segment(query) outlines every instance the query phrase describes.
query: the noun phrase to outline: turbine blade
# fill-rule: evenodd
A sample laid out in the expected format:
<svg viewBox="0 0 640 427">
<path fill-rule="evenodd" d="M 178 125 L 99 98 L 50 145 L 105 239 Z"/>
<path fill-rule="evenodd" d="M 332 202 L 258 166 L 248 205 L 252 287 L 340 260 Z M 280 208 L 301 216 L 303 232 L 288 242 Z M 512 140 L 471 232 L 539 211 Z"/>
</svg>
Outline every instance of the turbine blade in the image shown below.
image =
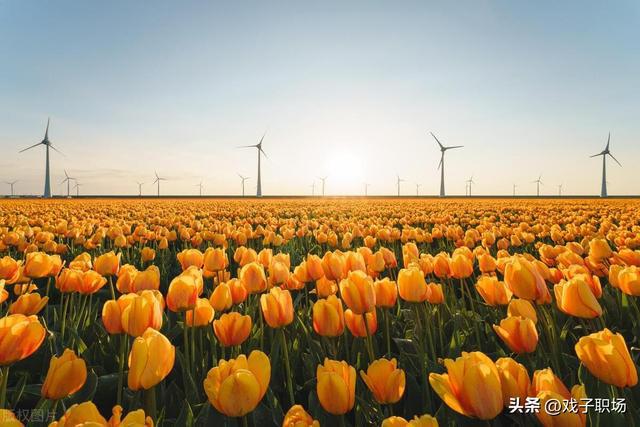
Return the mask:
<svg viewBox="0 0 640 427">
<path fill-rule="evenodd" d="M 611 158 L 618 163 L 618 165 L 622 167 L 622 166 L 618 160 L 610 153 L 608 153 Z"/>
<path fill-rule="evenodd" d="M 236 146 L 236 148 L 256 148 L 258 147 L 257 143 L 256 145 L 250 145 Z"/>
<path fill-rule="evenodd" d="M 266 136 L 266 131 L 265 131 L 258 144 L 258 145 L 262 144 L 263 141 L 265 136 Z"/>
<path fill-rule="evenodd" d="M 29 150 L 38 146 L 39 145 L 43 145 L 42 141 L 41 143 L 40 141 L 39 143 L 35 144 L 20 151 L 18 152 L 21 153 L 25 151 Z"/>
<path fill-rule="evenodd" d="M 264 154 L 265 157 L 268 158 L 267 154 L 261 149 L 263 148 L 259 147 L 259 151 L 263 153 L 261 154 Z"/>
<path fill-rule="evenodd" d="M 435 135 L 431 132 L 430 133 L 434 139 L 435 139 L 439 146 L 440 146 L 441 150 L 445 148 L 444 147 L 442 144 Z"/>
<path fill-rule="evenodd" d="M 50 119 L 48 116 L 47 124 L 45 134 L 44 140 L 46 140 L 44 141 L 48 140 L 48 133 L 50 121 Z"/>
<path fill-rule="evenodd" d="M 610 133 L 609 131 L 607 143 L 605 150 L 606 151 L 610 150 L 609 149 L 610 141 Z"/>
<path fill-rule="evenodd" d="M 461 148 L 465 146 L 459 145 L 457 146 L 448 146 L 443 148 L 446 150 L 458 148 Z"/>
<path fill-rule="evenodd" d="M 49 142 L 49 147 L 53 149 L 53 150 L 57 152 L 64 157 L 66 157 L 61 151 L 56 148 L 51 144 Z"/>
<path fill-rule="evenodd" d="M 441 160 L 440 161 L 437 169 L 439 170 L 443 165 L 443 160 L 444 156 L 441 156 Z"/>
<path fill-rule="evenodd" d="M 603 153 L 605 152 L 603 152 L 590 156 L 590 158 L 597 157 L 605 154 Z"/>
</svg>

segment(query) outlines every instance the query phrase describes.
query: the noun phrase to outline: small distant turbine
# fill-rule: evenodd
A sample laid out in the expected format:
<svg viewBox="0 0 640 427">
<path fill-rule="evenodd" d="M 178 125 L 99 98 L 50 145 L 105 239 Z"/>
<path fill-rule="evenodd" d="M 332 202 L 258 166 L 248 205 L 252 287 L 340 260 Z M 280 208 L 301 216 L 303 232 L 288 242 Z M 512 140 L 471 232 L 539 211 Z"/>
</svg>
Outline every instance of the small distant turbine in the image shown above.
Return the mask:
<svg viewBox="0 0 640 427">
<path fill-rule="evenodd" d="M 77 181 L 76 182 L 76 183 L 74 187 L 74 188 L 76 191 L 76 197 L 79 197 L 79 188 L 83 185 L 81 184 Z"/>
<path fill-rule="evenodd" d="M 516 194 L 517 183 L 516 185 L 514 182 L 513 187 L 513 196 L 517 195 Z"/>
<path fill-rule="evenodd" d="M 67 183 L 67 197 L 70 197 L 70 182 L 73 180 L 75 180 L 75 178 L 69 176 L 66 170 L 64 170 L 65 177 L 66 178 L 62 180 L 61 184 Z"/>
<path fill-rule="evenodd" d="M 14 197 L 14 186 L 18 181 L 19 180 L 15 180 L 13 181 L 9 181 L 5 182 L 5 184 L 9 185 L 11 190 L 11 197 Z"/>
<path fill-rule="evenodd" d="M 145 184 L 141 182 L 137 182 L 137 183 L 139 190 L 139 197 L 142 197 L 142 185 L 143 185 Z"/>
<path fill-rule="evenodd" d="M 322 177 L 318 177 L 318 178 L 322 183 L 322 195 L 324 198 L 325 194 L 325 182 L 328 177 L 329 176 L 326 176 Z"/>
<path fill-rule="evenodd" d="M 416 196 L 419 196 L 419 190 L 421 186 L 422 185 L 418 183 L 414 184 L 416 185 Z"/>
<path fill-rule="evenodd" d="M 49 149 L 50 148 L 64 156 L 59 150 L 55 148 L 49 140 L 48 135 L 49 126 L 50 120 L 48 119 L 44 138 L 41 142 L 37 143 L 18 152 L 21 153 L 36 147 L 43 144 L 46 148 L 46 158 L 45 173 L 44 198 L 51 198 L 50 170 Z"/>
<path fill-rule="evenodd" d="M 562 191 L 563 185 L 562 183 L 558 185 L 558 195 L 561 196 L 562 196 Z"/>
<path fill-rule="evenodd" d="M 541 180 L 541 175 L 538 176 L 540 177 L 536 180 L 531 182 L 537 184 L 537 197 L 541 196 L 540 195 L 540 186 L 541 184 L 544 185 Z"/>
<path fill-rule="evenodd" d="M 315 186 L 316 182 L 314 180 L 313 182 L 310 186 L 312 190 L 312 196 L 315 196 Z"/>
<path fill-rule="evenodd" d="M 368 195 L 368 189 L 370 185 L 370 184 L 365 182 L 364 184 L 363 182 L 364 188 L 364 194 L 366 198 Z"/>
<path fill-rule="evenodd" d="M 610 134 L 609 132 L 607 143 L 605 148 L 601 153 L 596 154 L 589 157 L 593 157 L 602 156 L 602 176 L 601 193 L 601 197 L 607 197 L 608 193 L 607 192 L 606 167 L 606 159 L 607 155 L 611 157 L 619 166 L 621 166 L 620 162 L 611 154 L 609 149 L 610 143 Z"/>
<path fill-rule="evenodd" d="M 476 183 L 473 180 L 473 175 L 471 175 L 470 180 L 469 178 L 466 182 L 468 187 L 468 196 L 471 196 L 472 191 L 472 184 Z"/>
<path fill-rule="evenodd" d="M 397 196 L 400 196 L 400 186 L 401 182 L 404 182 L 405 180 L 400 178 L 398 174 L 397 177 Z"/>
<path fill-rule="evenodd" d="M 249 179 L 249 177 L 245 177 L 240 174 L 237 175 L 241 178 L 242 193 L 242 197 L 245 197 L 245 181 Z"/>
<path fill-rule="evenodd" d="M 258 160 L 258 164 L 257 187 L 257 194 L 256 192 L 257 197 L 262 197 L 261 178 L 261 154 L 264 154 L 268 159 L 268 157 L 262 148 L 262 144 L 265 136 L 266 136 L 266 130 L 258 144 L 252 145 L 240 146 L 236 148 L 257 148 Z"/>
<path fill-rule="evenodd" d="M 202 192 L 203 184 L 201 180 L 200 183 L 195 185 L 195 186 L 199 187 L 199 196 L 202 197 Z"/>
<path fill-rule="evenodd" d="M 156 178 L 153 184 L 157 184 L 157 196 L 160 197 L 160 181 L 164 181 L 168 180 L 159 176 L 158 177 L 157 171 L 154 171 L 154 172 Z"/>
<path fill-rule="evenodd" d="M 432 136 L 437 142 L 441 152 L 441 159 L 438 168 L 441 172 L 440 194 L 440 198 L 445 196 L 444 171 L 444 160 L 445 152 L 451 149 L 462 148 L 462 145 L 456 146 L 444 146 L 432 132 L 430 132 Z"/>
</svg>

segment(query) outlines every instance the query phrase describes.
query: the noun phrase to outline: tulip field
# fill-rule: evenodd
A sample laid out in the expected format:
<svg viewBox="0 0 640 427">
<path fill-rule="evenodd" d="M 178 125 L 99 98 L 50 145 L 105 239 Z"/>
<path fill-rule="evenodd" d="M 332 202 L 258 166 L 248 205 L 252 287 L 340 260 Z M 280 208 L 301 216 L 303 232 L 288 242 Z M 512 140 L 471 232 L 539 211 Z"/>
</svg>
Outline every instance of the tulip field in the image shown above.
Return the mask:
<svg viewBox="0 0 640 427">
<path fill-rule="evenodd" d="M 633 200 L 527 199 L 313 199 L 172 199 L 0 200 L 0 387 L 0 426 L 287 426 L 640 426 L 640 392 L 637 369 L 640 357 L 640 202 Z"/>
</svg>

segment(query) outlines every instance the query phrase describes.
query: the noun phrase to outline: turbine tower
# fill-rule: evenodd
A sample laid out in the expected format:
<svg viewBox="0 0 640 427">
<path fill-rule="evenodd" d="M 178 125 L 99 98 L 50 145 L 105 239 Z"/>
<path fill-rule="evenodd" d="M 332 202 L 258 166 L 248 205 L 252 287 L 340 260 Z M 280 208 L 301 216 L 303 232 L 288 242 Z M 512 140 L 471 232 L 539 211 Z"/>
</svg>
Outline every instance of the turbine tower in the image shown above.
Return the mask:
<svg viewBox="0 0 640 427">
<path fill-rule="evenodd" d="M 315 184 L 316 184 L 314 180 L 313 182 L 310 186 L 312 190 L 312 196 L 315 196 Z"/>
<path fill-rule="evenodd" d="M 240 174 L 237 175 L 241 178 L 242 192 L 242 197 L 245 197 L 245 181 L 249 179 L 249 177 L 245 177 Z"/>
<path fill-rule="evenodd" d="M 76 197 L 79 197 L 79 188 L 83 185 L 81 184 L 77 181 L 76 182 L 76 183 L 74 187 L 74 188 L 76 191 Z"/>
<path fill-rule="evenodd" d="M 199 187 L 199 196 L 202 197 L 202 191 L 203 185 L 201 180 L 200 183 L 195 185 L 195 186 Z"/>
<path fill-rule="evenodd" d="M 166 179 L 159 176 L 158 177 L 157 171 L 154 171 L 154 173 L 156 178 L 153 184 L 156 184 L 157 182 L 157 196 L 160 197 L 160 181 L 166 181 Z"/>
<path fill-rule="evenodd" d="M 558 185 L 558 191 L 559 189 L 558 194 L 560 196 L 562 196 L 562 191 L 563 185 L 562 183 Z"/>
<path fill-rule="evenodd" d="M 541 175 L 538 176 L 540 177 L 536 180 L 531 182 L 537 184 L 537 194 L 536 194 L 539 198 L 540 194 L 540 185 L 543 184 L 541 180 Z"/>
<path fill-rule="evenodd" d="M 471 196 L 472 184 L 476 183 L 473 180 L 473 175 L 471 175 L 470 180 L 469 178 L 466 182 L 468 186 L 468 196 Z"/>
<path fill-rule="evenodd" d="M 49 140 L 48 135 L 49 125 L 50 121 L 48 118 L 44 139 L 40 142 L 24 149 L 18 153 L 21 153 L 36 147 L 43 144 L 46 148 L 46 160 L 45 173 L 44 198 L 50 198 L 51 196 L 50 172 L 49 147 L 58 153 L 63 154 L 53 146 Z"/>
<path fill-rule="evenodd" d="M 416 184 L 416 196 L 419 196 L 419 190 L 421 186 L 421 184 L 417 183 Z"/>
<path fill-rule="evenodd" d="M 444 171 L 444 156 L 446 151 L 452 149 L 458 148 L 462 148 L 462 145 L 456 146 L 444 146 L 432 132 L 430 132 L 432 136 L 436 141 L 440 147 L 441 155 L 441 159 L 438 168 L 441 172 L 440 193 L 440 197 L 445 197 Z"/>
<path fill-rule="evenodd" d="M 139 197 L 142 197 L 142 185 L 143 185 L 145 184 L 141 182 L 137 182 L 137 183 L 139 190 Z"/>
<path fill-rule="evenodd" d="M 517 195 L 516 194 L 517 183 L 516 185 L 514 182 L 513 187 L 513 196 Z"/>
<path fill-rule="evenodd" d="M 67 197 L 70 197 L 70 182 L 71 180 L 75 180 L 77 178 L 70 177 L 68 174 L 66 170 L 64 170 L 65 178 L 61 183 L 62 184 L 66 183 L 67 185 Z"/>
<path fill-rule="evenodd" d="M 325 194 L 325 182 L 328 177 L 329 176 L 325 176 L 323 177 L 318 177 L 319 181 L 320 179 L 322 183 L 322 195 L 324 198 Z"/>
<path fill-rule="evenodd" d="M 404 182 L 405 180 L 400 178 L 398 174 L 397 177 L 397 196 L 400 196 L 400 186 L 401 182 Z"/>
<path fill-rule="evenodd" d="M 609 133 L 606 146 L 604 150 L 596 155 L 589 156 L 593 158 L 593 157 L 602 156 L 602 176 L 601 193 L 601 197 L 607 197 L 608 195 L 607 191 L 606 168 L 606 158 L 608 154 L 619 166 L 621 166 L 620 162 L 611 154 L 609 149 L 610 143 L 610 133 Z"/>
<path fill-rule="evenodd" d="M 257 187 L 257 197 L 262 197 L 261 180 L 261 154 L 264 154 L 267 159 L 268 157 L 264 151 L 263 152 L 262 146 L 263 140 L 267 132 L 265 132 L 257 145 L 252 145 L 240 146 L 236 148 L 257 148 L 258 160 L 258 164 Z"/>
<path fill-rule="evenodd" d="M 365 191 L 365 197 L 369 196 L 368 195 L 368 188 L 370 185 L 371 184 L 364 182 L 366 183 L 363 183 Z"/>
<path fill-rule="evenodd" d="M 11 197 L 14 197 L 14 186 L 18 181 L 19 180 L 15 180 L 13 181 L 8 181 L 4 183 L 8 185 L 9 185 L 11 189 Z"/>
</svg>

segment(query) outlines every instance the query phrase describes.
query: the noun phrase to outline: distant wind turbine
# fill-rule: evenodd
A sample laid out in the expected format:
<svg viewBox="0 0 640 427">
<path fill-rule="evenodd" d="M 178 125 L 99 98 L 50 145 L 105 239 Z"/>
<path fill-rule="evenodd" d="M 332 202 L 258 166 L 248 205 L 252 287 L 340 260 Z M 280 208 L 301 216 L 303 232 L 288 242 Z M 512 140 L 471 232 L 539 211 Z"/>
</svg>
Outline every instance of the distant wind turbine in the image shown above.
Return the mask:
<svg viewBox="0 0 640 427">
<path fill-rule="evenodd" d="M 240 174 L 237 175 L 241 178 L 242 191 L 242 195 L 244 198 L 245 194 L 245 181 L 249 179 L 249 177 L 245 177 Z"/>
<path fill-rule="evenodd" d="M 49 147 L 58 153 L 63 154 L 53 146 L 49 140 L 48 135 L 49 125 L 50 121 L 48 118 L 44 139 L 40 142 L 24 149 L 18 153 L 21 153 L 36 147 L 43 144 L 46 148 L 46 160 L 45 173 L 44 198 L 50 198 L 51 196 L 50 172 Z"/>
<path fill-rule="evenodd" d="M 471 175 L 470 180 L 469 178 L 466 182 L 468 186 L 468 196 L 471 196 L 472 191 L 472 184 L 476 183 L 473 180 L 473 175 Z"/>
<path fill-rule="evenodd" d="M 541 180 L 541 175 L 538 176 L 540 177 L 536 180 L 532 181 L 532 183 L 536 183 L 537 185 L 537 195 L 539 198 L 540 194 L 540 186 L 541 184 L 544 185 Z"/>
<path fill-rule="evenodd" d="M 154 172 L 156 178 L 153 184 L 157 184 L 157 196 L 160 197 L 160 181 L 164 181 L 168 180 L 159 176 L 158 177 L 157 171 L 154 171 Z"/>
<path fill-rule="evenodd" d="M 516 185 L 514 182 L 513 187 L 513 196 L 517 195 L 516 194 L 517 183 Z"/>
<path fill-rule="evenodd" d="M 66 170 L 64 170 L 65 177 L 66 178 L 62 180 L 61 184 L 67 183 L 67 197 L 70 197 L 70 181 L 75 180 L 75 178 L 69 176 Z"/>
<path fill-rule="evenodd" d="M 593 158 L 593 157 L 602 156 L 602 176 L 601 193 L 601 197 L 607 197 L 608 195 L 607 191 L 606 168 L 606 159 L 607 155 L 611 157 L 619 166 L 621 166 L 620 162 L 611 154 L 609 149 L 610 143 L 610 133 L 609 133 L 606 146 L 604 150 L 596 155 L 589 156 Z"/>
<path fill-rule="evenodd" d="M 310 186 L 312 190 L 312 196 L 315 196 L 315 186 L 316 182 L 314 180 L 311 186 L 310 184 Z"/>
<path fill-rule="evenodd" d="M 319 181 L 320 179 L 322 183 L 322 195 L 324 198 L 325 194 L 325 182 L 328 177 L 329 176 L 325 176 L 323 177 L 318 177 Z"/>
<path fill-rule="evenodd" d="M 14 194 L 14 186 L 18 181 L 19 180 L 16 180 L 12 181 L 8 181 L 4 183 L 8 185 L 9 185 L 11 190 L 11 195 L 13 198 Z"/>
<path fill-rule="evenodd" d="M 145 184 L 141 182 L 137 182 L 137 183 L 139 190 L 139 197 L 143 196 L 142 195 L 142 185 L 143 185 Z"/>
<path fill-rule="evenodd" d="M 397 196 L 400 196 L 400 186 L 401 182 L 404 182 L 405 180 L 400 178 L 398 174 L 397 177 Z"/>
<path fill-rule="evenodd" d="M 257 148 L 258 160 L 258 165 L 257 186 L 257 197 L 262 197 L 261 178 L 261 154 L 264 154 L 268 159 L 268 157 L 262 148 L 262 145 L 266 132 L 265 132 L 257 145 L 250 145 L 240 146 L 236 148 Z"/>
<path fill-rule="evenodd" d="M 421 184 L 417 183 L 416 184 L 416 196 L 419 196 L 419 190 L 421 186 Z"/>
<path fill-rule="evenodd" d="M 79 188 L 83 185 L 81 184 L 77 181 L 76 182 L 76 183 L 74 187 L 74 188 L 76 191 L 76 197 L 79 197 Z"/>
<path fill-rule="evenodd" d="M 562 196 L 562 191 L 563 185 L 562 183 L 558 185 L 558 195 L 561 196 Z"/>
<path fill-rule="evenodd" d="M 195 185 L 195 186 L 199 187 L 199 195 L 200 197 L 202 196 L 202 192 L 203 184 L 201 180 L 200 183 Z"/>
<path fill-rule="evenodd" d="M 365 191 L 365 197 L 368 196 L 368 188 L 370 185 L 371 184 L 364 182 L 366 183 L 363 183 Z"/>
<path fill-rule="evenodd" d="M 441 155 L 441 159 L 438 168 L 441 172 L 440 194 L 440 198 L 445 196 L 444 171 L 444 156 L 446 151 L 451 149 L 462 148 L 462 145 L 456 146 L 444 146 L 432 132 L 430 132 L 432 136 L 436 141 L 440 147 Z"/>
</svg>

